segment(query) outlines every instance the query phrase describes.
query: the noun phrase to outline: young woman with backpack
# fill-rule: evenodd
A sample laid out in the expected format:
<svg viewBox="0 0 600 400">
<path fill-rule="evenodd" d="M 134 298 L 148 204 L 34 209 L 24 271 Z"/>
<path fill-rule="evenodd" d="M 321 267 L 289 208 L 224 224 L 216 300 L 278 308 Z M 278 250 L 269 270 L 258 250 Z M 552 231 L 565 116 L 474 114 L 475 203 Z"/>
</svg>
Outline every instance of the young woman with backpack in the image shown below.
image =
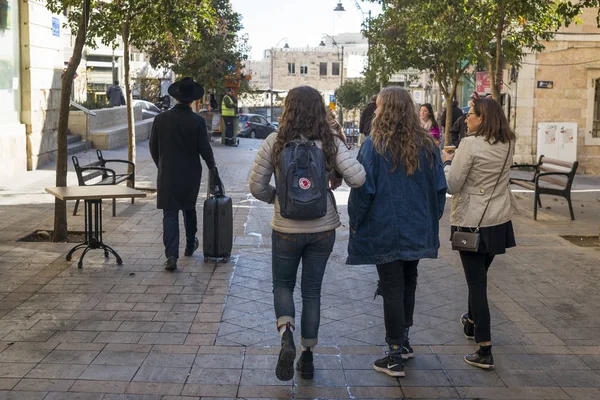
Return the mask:
<svg viewBox="0 0 600 400">
<path fill-rule="evenodd" d="M 377 107 L 370 135 L 362 145 L 358 157 L 366 171 L 366 183 L 360 188 L 351 190 L 349 205 L 350 231 L 348 264 L 355 265 L 375 264 L 379 277 L 376 294 L 383 297 L 385 330 L 389 351 L 387 356 L 374 362 L 374 369 L 394 377 L 404 377 L 403 359 L 414 357 L 414 352 L 409 343 L 408 332 L 413 323 L 418 262 L 423 258 L 437 258 L 439 245 L 439 221 L 444 211 L 446 191 L 446 182 L 439 150 L 429 132 L 421 126 L 409 92 L 399 86 L 382 89 L 377 98 Z"/>
<path fill-rule="evenodd" d="M 279 380 L 287 381 L 293 379 L 296 351 L 293 335 L 296 326 L 293 293 L 300 260 L 302 264 L 301 290 L 302 294 L 301 337 L 302 353 L 296 366 L 303 379 L 312 379 L 314 372 L 312 348 L 317 345 L 320 316 L 321 287 L 326 265 L 335 243 L 335 229 L 341 225 L 332 193 L 327 188 L 330 174 L 339 173 L 350 187 L 360 187 L 365 182 L 365 171 L 342 141 L 336 137 L 327 120 L 327 111 L 322 97 L 318 91 L 308 86 L 301 86 L 291 90 L 286 97 L 278 132 L 273 133 L 265 139 L 256 157 L 249 179 L 250 190 L 253 196 L 260 200 L 274 205 L 274 214 L 272 220 L 272 273 L 276 326 L 281 336 L 281 349 L 276 367 L 276 375 Z M 269 183 L 274 173 L 276 178 L 276 188 Z M 299 211 L 303 204 L 314 204 Z"/>
</svg>

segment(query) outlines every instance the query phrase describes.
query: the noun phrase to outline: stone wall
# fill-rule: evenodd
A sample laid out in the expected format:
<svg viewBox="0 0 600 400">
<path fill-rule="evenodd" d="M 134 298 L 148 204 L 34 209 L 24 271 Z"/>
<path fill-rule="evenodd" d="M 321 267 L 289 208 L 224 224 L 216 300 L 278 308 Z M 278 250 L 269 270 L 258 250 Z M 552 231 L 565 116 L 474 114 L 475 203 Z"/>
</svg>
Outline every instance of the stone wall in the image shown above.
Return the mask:
<svg viewBox="0 0 600 400">
<path fill-rule="evenodd" d="M 336 52 L 321 50 L 312 50 L 308 49 L 305 51 L 294 50 L 290 51 L 275 51 L 273 61 L 273 87 L 277 90 L 288 90 L 301 85 L 309 85 L 322 92 L 334 92 L 340 85 L 340 75 L 332 75 L 332 63 L 341 63 Z M 327 62 L 327 75 L 320 76 L 320 62 Z M 288 63 L 295 63 L 295 73 L 290 74 L 288 70 Z M 304 65 L 308 67 L 308 74 L 302 75 L 300 69 Z"/>
<path fill-rule="evenodd" d="M 527 56 L 519 72 L 519 78 L 517 83 L 516 132 L 519 138 L 515 162 L 531 162 L 537 159 L 537 125 L 543 122 L 572 122 L 578 125 L 577 155 L 580 166 L 578 172 L 589 174 L 600 174 L 600 138 L 592 137 L 594 110 L 595 80 L 600 78 L 600 39 L 597 35 L 595 12 L 586 12 L 582 17 L 583 23 L 561 31 L 552 42 L 546 43 L 546 48 L 542 53 Z M 554 86 L 550 89 L 537 88 L 538 81 L 552 81 Z"/>
<path fill-rule="evenodd" d="M 22 84 L 21 101 L 21 121 L 25 124 L 26 130 L 27 160 L 27 169 L 32 170 L 56 159 L 58 116 L 60 99 L 61 77 L 63 66 L 63 44 L 61 38 L 52 34 L 52 19 L 58 17 L 62 35 L 62 16 L 54 15 L 47 10 L 44 2 L 31 0 L 20 3 L 21 41 L 21 80 Z"/>
</svg>

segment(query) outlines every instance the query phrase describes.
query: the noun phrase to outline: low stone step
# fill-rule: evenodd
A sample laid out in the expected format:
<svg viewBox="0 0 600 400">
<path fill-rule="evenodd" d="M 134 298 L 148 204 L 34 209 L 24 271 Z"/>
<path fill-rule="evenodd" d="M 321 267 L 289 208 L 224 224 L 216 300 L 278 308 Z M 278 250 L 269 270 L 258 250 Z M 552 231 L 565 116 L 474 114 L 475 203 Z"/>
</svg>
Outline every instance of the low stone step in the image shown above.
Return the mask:
<svg viewBox="0 0 600 400">
<path fill-rule="evenodd" d="M 86 142 L 81 140 L 75 143 L 69 144 L 68 143 L 67 150 L 67 155 L 71 155 L 85 151 L 87 147 L 86 146 Z M 93 147 L 92 143 L 89 143 L 89 149 L 92 149 Z"/>
<path fill-rule="evenodd" d="M 72 135 L 68 134 L 67 137 L 67 144 L 71 144 L 76 143 L 82 140 L 81 136 L 76 135 Z"/>
</svg>

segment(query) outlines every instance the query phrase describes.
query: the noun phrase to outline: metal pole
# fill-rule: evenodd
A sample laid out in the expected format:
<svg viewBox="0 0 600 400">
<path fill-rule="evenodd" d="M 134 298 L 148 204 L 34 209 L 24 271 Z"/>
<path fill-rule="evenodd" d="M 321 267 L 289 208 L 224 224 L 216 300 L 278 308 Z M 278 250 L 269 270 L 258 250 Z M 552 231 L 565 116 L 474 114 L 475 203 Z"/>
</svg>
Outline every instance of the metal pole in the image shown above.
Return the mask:
<svg viewBox="0 0 600 400">
<path fill-rule="evenodd" d="M 344 46 L 342 46 L 341 49 L 341 60 L 340 81 L 340 89 L 343 85 L 344 63 Z M 343 130 L 343 113 L 341 105 L 339 107 L 339 121 L 342 128 Z"/>
<path fill-rule="evenodd" d="M 274 55 L 273 48 L 271 48 L 270 51 L 271 58 L 270 79 L 270 122 L 273 123 L 273 88 L 274 84 L 273 79 L 274 60 L 273 59 Z"/>
</svg>

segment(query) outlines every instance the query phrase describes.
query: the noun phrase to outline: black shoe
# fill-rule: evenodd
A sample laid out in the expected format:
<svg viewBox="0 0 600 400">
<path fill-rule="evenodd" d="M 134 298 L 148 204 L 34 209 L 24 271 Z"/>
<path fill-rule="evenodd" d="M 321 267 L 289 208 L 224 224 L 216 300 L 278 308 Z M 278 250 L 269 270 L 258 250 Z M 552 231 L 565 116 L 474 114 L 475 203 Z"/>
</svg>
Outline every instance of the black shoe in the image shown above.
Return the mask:
<svg viewBox="0 0 600 400">
<path fill-rule="evenodd" d="M 490 369 L 494 368 L 494 361 L 491 352 L 489 352 L 489 355 L 482 356 L 480 353 L 481 349 L 476 352 L 471 354 L 467 354 L 464 358 L 465 362 L 471 365 L 484 369 Z"/>
<path fill-rule="evenodd" d="M 278 361 L 276 367 L 276 377 L 282 381 L 288 381 L 292 379 L 294 375 L 294 362 L 296 355 L 296 350 L 293 338 L 293 334 L 290 328 L 289 322 L 282 336 L 281 341 L 282 348 L 279 354 Z"/>
<path fill-rule="evenodd" d="M 474 339 L 474 329 L 475 327 L 473 323 L 468 320 L 468 313 L 463 313 L 465 314 L 461 315 L 460 322 L 463 327 L 463 330 L 465 338 L 470 339 Z"/>
<path fill-rule="evenodd" d="M 414 351 L 412 347 L 410 345 L 409 340 L 410 339 L 406 338 L 404 343 L 402 347 L 402 359 L 410 359 L 414 357 Z"/>
<path fill-rule="evenodd" d="M 169 271 L 173 271 L 177 270 L 177 258 L 175 257 L 169 257 L 165 263 L 165 270 Z"/>
<path fill-rule="evenodd" d="M 300 373 L 302 379 L 313 379 L 314 375 L 314 371 L 313 354 L 310 350 L 302 351 L 301 355 L 296 364 L 296 368 Z"/>
<path fill-rule="evenodd" d="M 401 354 L 396 355 L 398 356 L 389 355 L 381 359 L 375 361 L 373 365 L 375 370 L 386 374 L 392 377 L 405 377 L 404 366 Z"/>
<path fill-rule="evenodd" d="M 191 257 L 195 251 L 199 248 L 199 241 L 197 237 L 195 237 L 194 240 L 193 244 L 191 247 L 188 242 L 188 244 L 186 247 L 184 255 L 187 257 Z"/>
</svg>

